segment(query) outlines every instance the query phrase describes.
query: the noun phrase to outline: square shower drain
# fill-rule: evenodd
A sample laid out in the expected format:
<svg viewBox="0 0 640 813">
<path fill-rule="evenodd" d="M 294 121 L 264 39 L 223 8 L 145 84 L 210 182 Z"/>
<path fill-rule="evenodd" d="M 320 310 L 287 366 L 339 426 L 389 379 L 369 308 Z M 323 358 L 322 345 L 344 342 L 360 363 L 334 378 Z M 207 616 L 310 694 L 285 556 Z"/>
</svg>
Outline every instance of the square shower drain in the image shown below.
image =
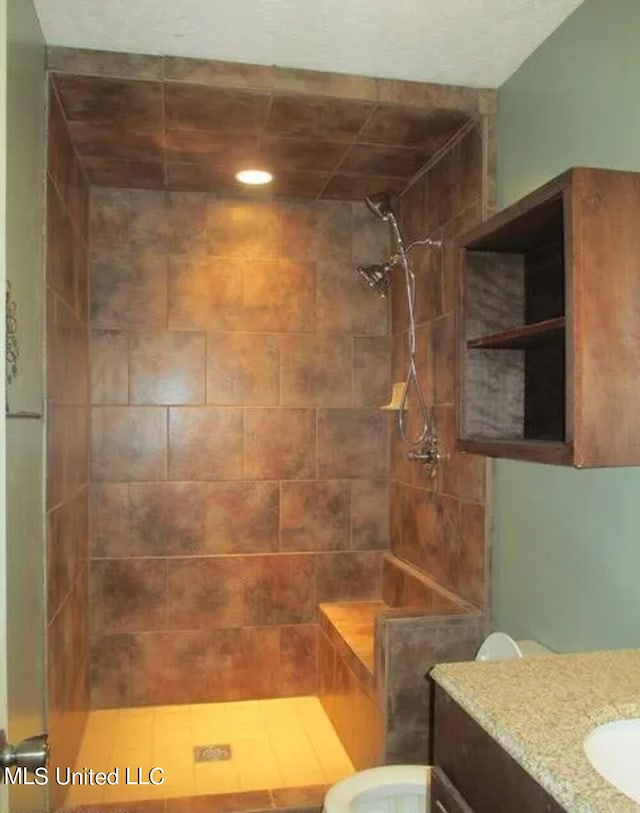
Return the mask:
<svg viewBox="0 0 640 813">
<path fill-rule="evenodd" d="M 230 744 L 217 744 L 213 745 L 199 745 L 194 747 L 194 759 L 195 763 L 221 761 L 226 761 L 232 759 L 232 750 Z"/>
</svg>

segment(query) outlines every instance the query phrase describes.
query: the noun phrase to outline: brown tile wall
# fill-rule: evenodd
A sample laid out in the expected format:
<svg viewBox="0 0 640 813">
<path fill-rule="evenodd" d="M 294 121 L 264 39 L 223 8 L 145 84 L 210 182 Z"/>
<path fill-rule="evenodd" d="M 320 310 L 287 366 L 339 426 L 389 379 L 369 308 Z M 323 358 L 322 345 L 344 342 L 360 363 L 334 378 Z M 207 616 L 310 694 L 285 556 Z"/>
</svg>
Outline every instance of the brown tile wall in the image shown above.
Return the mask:
<svg viewBox="0 0 640 813">
<path fill-rule="evenodd" d="M 439 615 L 410 618 L 385 618 L 380 631 L 380 657 L 384 662 L 384 674 L 382 692 L 386 724 L 385 737 L 385 764 L 431 764 L 432 716 L 430 687 L 427 682 L 427 674 L 436 663 L 472 660 L 485 634 L 484 620 L 481 615 L 464 613 L 459 615 Z"/>
<path fill-rule="evenodd" d="M 50 71 L 81 75 L 186 82 L 200 85 L 286 92 L 301 95 L 318 95 L 338 99 L 356 99 L 400 104 L 406 107 L 452 109 L 473 114 L 495 112 L 497 101 L 497 91 L 488 89 L 369 77 L 359 75 L 225 61 L 138 54 L 50 46 L 47 51 L 47 65 Z"/>
<path fill-rule="evenodd" d="M 92 563 L 91 567 L 92 701 L 95 706 L 121 706 L 285 695 L 316 691 L 317 601 L 348 599 L 380 598 L 382 554 L 388 547 L 388 417 L 374 407 L 387 401 L 390 361 L 387 304 L 363 288 L 354 265 L 386 256 L 388 236 L 359 203 L 228 200 L 202 193 L 93 189 L 91 212 Z"/>
<path fill-rule="evenodd" d="M 48 725 L 54 765 L 73 766 L 89 705 L 88 563 L 89 549 L 89 357 L 87 240 L 89 209 L 87 184 L 72 147 L 56 93 L 51 89 L 49 103 L 49 128 L 47 188 L 46 276 L 47 318 L 47 478 L 46 495 L 47 513 Z"/>
<path fill-rule="evenodd" d="M 489 170 L 483 145 L 483 123 L 471 129 L 406 192 L 398 207 L 407 243 L 428 236 L 443 241 L 442 249 L 417 247 L 412 254 L 416 275 L 417 362 L 424 393 L 432 410 L 441 448 L 447 456 L 434 479 L 428 479 L 421 468 L 406 458 L 408 447 L 396 434 L 392 437 L 390 499 L 392 552 L 464 599 L 481 608 L 487 605 L 487 566 L 485 535 L 485 459 L 455 452 L 454 400 L 455 366 L 455 325 L 454 252 L 451 242 L 454 237 L 481 221 L 483 214 L 483 200 L 491 191 L 483 179 Z M 392 288 L 392 380 L 401 382 L 406 374 L 407 319 L 406 298 L 400 275 L 395 275 Z M 411 410 L 409 424 L 416 423 Z"/>
<path fill-rule="evenodd" d="M 383 561 L 383 602 L 397 614 L 410 615 L 410 610 L 438 612 L 462 612 L 471 608 L 470 606 L 460 601 L 456 595 L 443 588 L 415 567 L 410 566 L 391 554 L 386 554 Z M 388 610 L 387 615 L 392 613 Z"/>
</svg>

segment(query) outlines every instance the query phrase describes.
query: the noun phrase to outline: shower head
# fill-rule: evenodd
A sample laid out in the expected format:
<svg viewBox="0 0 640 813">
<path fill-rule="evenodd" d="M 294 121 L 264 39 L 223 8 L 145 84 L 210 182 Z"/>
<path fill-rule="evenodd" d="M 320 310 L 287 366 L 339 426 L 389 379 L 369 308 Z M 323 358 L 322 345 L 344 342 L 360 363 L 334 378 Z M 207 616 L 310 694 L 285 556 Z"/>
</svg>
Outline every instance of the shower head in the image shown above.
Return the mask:
<svg viewBox="0 0 640 813">
<path fill-rule="evenodd" d="M 365 202 L 370 211 L 381 220 L 386 221 L 393 215 L 389 193 L 385 192 L 381 192 L 365 197 Z"/>
<path fill-rule="evenodd" d="M 364 266 L 361 265 L 357 266 L 357 271 L 366 284 L 381 298 L 385 298 L 390 285 L 390 279 L 389 274 L 392 267 L 388 261 L 380 265 L 375 264 Z"/>
</svg>

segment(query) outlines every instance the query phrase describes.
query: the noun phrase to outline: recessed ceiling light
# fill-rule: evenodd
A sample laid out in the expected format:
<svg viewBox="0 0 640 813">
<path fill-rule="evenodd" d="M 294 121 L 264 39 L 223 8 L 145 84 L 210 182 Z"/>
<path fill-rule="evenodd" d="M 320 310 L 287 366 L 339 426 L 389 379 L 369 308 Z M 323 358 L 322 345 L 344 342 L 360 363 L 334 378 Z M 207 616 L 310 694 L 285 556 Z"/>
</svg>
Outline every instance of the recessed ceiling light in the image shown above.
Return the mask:
<svg viewBox="0 0 640 813">
<path fill-rule="evenodd" d="M 251 185 L 262 185 L 270 183 L 273 179 L 273 175 L 268 171 L 257 169 L 248 169 L 237 172 L 235 176 L 237 180 L 244 184 Z"/>
</svg>

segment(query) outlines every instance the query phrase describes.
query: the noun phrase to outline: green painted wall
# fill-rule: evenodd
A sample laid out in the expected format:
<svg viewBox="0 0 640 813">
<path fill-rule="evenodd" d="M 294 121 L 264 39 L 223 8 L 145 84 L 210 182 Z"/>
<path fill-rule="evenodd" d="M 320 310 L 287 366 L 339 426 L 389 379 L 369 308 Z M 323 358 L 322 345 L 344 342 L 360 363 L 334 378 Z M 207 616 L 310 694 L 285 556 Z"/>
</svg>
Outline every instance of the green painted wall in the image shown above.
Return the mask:
<svg viewBox="0 0 640 813">
<path fill-rule="evenodd" d="M 45 170 L 45 45 L 32 0 L 2 0 L 0 7 L 0 50 L 6 55 L 0 73 L 5 101 L 1 120 L 0 157 L 6 174 L 0 192 L 4 199 L 0 208 L 0 228 L 5 236 L 0 242 L 3 257 L 0 286 L 4 286 L 3 271 L 12 286 L 12 294 L 17 306 L 17 330 L 19 346 L 18 375 L 8 388 L 7 401 L 11 410 L 43 413 L 44 376 L 44 274 L 43 237 L 45 226 L 44 176 Z M 46 730 L 45 701 L 45 594 L 44 475 L 45 432 L 43 419 L 10 418 L 3 425 L 6 448 L 6 513 L 0 520 L 5 525 L 6 545 L 8 731 L 13 742 Z M 47 788 L 22 785 L 11 788 L 9 809 L 14 813 L 49 809 L 45 803 Z"/>
<path fill-rule="evenodd" d="M 581 471 L 559 467 L 499 461 L 495 471 L 494 626 L 518 637 L 532 637 L 559 651 L 640 646 L 640 468 Z M 499 90 L 498 149 L 498 185 L 500 206 L 509 204 L 570 166 L 587 165 L 640 171 L 640 0 L 586 0 Z M 621 408 L 640 409 L 640 404 L 627 404 Z"/>
</svg>

